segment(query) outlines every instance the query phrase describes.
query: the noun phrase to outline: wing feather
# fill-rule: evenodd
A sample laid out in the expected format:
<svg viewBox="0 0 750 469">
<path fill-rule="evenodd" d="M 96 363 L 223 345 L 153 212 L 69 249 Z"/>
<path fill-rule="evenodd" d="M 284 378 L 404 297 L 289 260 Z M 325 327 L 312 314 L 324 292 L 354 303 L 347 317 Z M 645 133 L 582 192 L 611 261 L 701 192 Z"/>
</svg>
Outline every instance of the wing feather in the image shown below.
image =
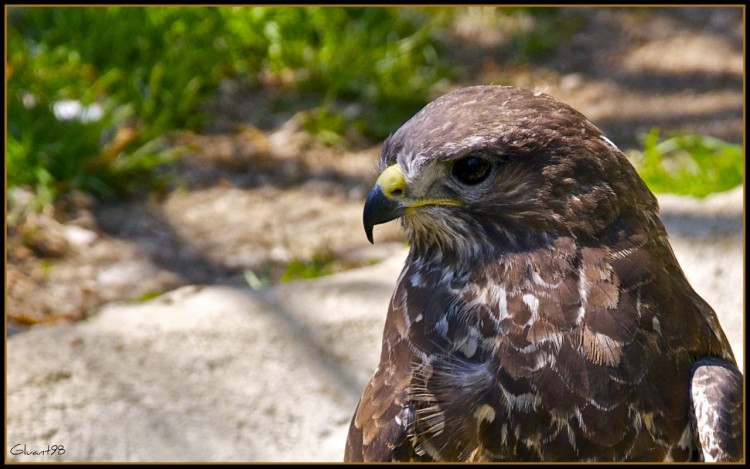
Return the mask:
<svg viewBox="0 0 750 469">
<path fill-rule="evenodd" d="M 703 357 L 694 364 L 691 381 L 692 420 L 696 433 L 702 460 L 708 462 L 724 462 L 741 460 L 743 455 L 742 438 L 743 417 L 742 406 L 743 386 L 741 373 L 734 364 L 717 357 Z"/>
</svg>

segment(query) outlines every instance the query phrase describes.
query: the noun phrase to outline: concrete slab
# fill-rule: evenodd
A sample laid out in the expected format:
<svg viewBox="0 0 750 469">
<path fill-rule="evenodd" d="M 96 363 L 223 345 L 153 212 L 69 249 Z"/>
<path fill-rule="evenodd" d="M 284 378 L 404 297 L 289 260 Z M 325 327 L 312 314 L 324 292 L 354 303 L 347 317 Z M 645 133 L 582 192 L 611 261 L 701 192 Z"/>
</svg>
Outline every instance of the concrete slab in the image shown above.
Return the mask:
<svg viewBox="0 0 750 469">
<path fill-rule="evenodd" d="M 304 462 L 341 460 L 349 421 L 364 385 L 376 366 L 385 312 L 406 252 L 400 251 L 381 264 L 320 279 L 284 285 L 264 291 L 216 286 L 181 288 L 146 303 L 109 305 L 89 320 L 78 324 L 38 327 L 7 339 L 7 460 L 23 462 L 60 461 L 279 461 Z M 713 305 L 743 367 L 744 308 L 742 193 L 741 189 L 700 200 L 661 196 L 662 211 L 675 251 L 693 287 Z M 39 454 L 52 445 L 63 445 L 65 454 Z"/>
</svg>

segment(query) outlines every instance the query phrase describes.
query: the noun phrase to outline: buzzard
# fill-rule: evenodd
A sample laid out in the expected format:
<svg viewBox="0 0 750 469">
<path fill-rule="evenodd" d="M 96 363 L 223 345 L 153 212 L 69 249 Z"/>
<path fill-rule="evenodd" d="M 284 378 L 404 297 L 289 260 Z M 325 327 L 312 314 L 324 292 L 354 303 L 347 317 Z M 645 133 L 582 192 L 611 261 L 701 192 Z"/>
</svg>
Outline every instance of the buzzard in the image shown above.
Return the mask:
<svg viewBox="0 0 750 469">
<path fill-rule="evenodd" d="M 743 379 L 714 311 L 689 285 L 672 251 L 653 196 L 621 151 L 579 112 L 545 94 L 504 86 L 478 86 L 456 90 L 430 103 L 384 142 L 380 160 L 380 175 L 364 206 L 364 227 L 371 243 L 373 226 L 400 217 L 411 247 L 391 300 L 385 324 L 380 363 L 366 387 L 352 419 L 345 452 L 345 461 L 733 461 L 743 459 Z"/>
</svg>

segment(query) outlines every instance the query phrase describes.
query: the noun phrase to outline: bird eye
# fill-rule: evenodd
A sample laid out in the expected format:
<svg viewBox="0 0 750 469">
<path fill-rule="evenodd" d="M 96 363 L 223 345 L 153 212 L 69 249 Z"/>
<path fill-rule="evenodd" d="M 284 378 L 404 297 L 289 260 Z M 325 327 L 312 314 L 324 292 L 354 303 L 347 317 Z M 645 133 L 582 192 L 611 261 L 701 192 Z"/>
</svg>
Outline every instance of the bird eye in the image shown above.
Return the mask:
<svg viewBox="0 0 750 469">
<path fill-rule="evenodd" d="M 486 179 L 489 176 L 491 167 L 489 163 L 485 160 L 477 157 L 470 156 L 465 158 L 460 159 L 454 162 L 452 169 L 452 174 L 456 180 L 465 185 L 475 185 L 480 183 Z"/>
</svg>

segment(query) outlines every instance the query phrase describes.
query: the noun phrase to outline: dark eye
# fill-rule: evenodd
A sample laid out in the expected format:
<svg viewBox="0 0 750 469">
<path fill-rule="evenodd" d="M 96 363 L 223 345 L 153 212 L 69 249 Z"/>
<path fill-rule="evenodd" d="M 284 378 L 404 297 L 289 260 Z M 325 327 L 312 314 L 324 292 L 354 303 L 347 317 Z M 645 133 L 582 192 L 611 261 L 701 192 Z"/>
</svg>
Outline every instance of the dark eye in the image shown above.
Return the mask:
<svg viewBox="0 0 750 469">
<path fill-rule="evenodd" d="M 454 162 L 452 169 L 452 174 L 456 180 L 465 185 L 475 185 L 480 183 L 486 179 L 490 174 L 491 166 L 486 160 L 476 157 L 465 157 Z"/>
</svg>

